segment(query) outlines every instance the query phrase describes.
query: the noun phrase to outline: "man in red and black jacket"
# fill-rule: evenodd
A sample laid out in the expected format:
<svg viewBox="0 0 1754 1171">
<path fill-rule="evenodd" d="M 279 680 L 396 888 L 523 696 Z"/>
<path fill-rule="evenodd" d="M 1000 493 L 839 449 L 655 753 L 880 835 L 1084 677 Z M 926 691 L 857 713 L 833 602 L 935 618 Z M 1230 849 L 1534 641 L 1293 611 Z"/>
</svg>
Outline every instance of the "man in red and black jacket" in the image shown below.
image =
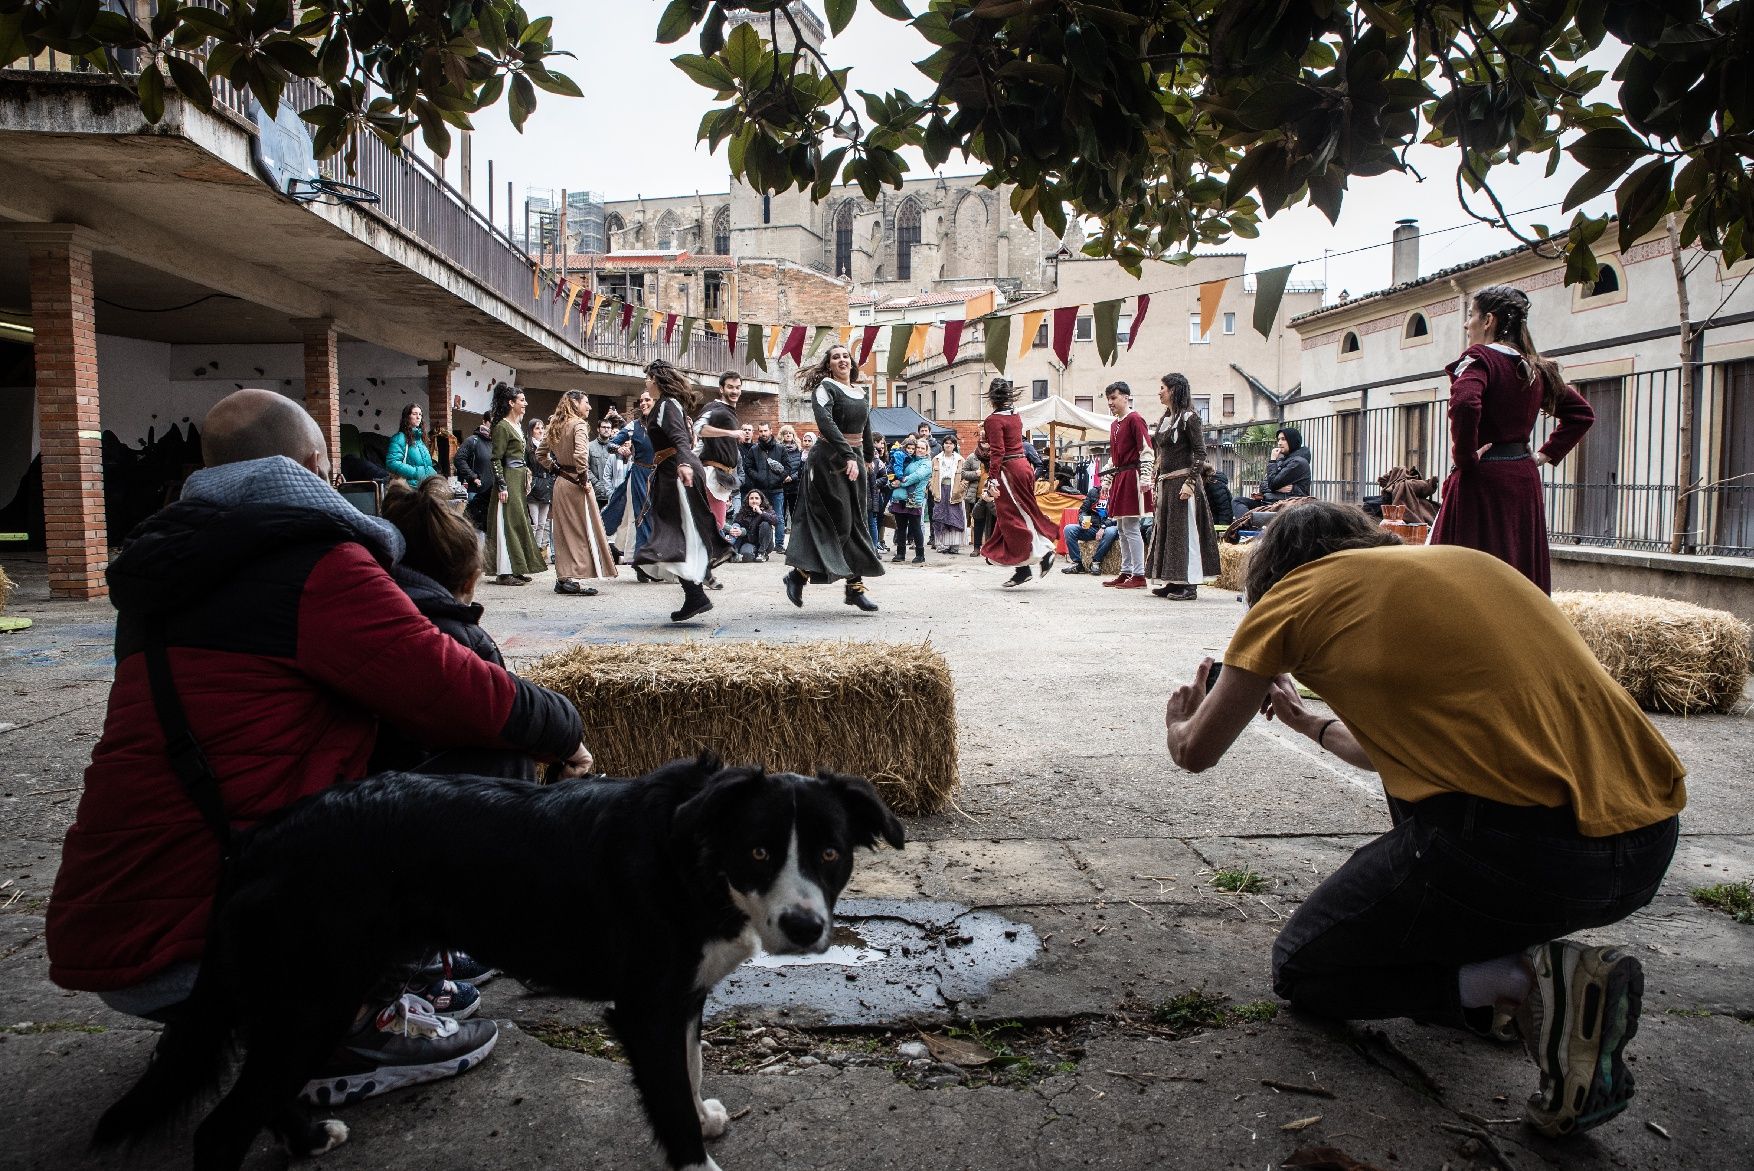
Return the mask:
<svg viewBox="0 0 1754 1171">
<path fill-rule="evenodd" d="M 388 573 L 403 545 L 388 522 L 359 513 L 330 487 L 323 435 L 296 402 L 270 391 L 244 389 L 217 404 L 204 422 L 203 447 L 210 466 L 189 476 L 182 497 L 135 529 L 107 572 L 117 616 L 115 680 L 74 823 L 68 832 L 47 918 L 51 978 L 65 988 L 97 992 L 121 1011 L 157 1017 L 186 997 L 201 956 L 220 868 L 218 840 L 173 770 L 149 683 L 145 639 L 162 631 L 172 678 L 193 735 L 217 778 L 224 811 L 235 828 L 245 828 L 302 797 L 363 776 L 381 719 L 432 745 L 498 748 L 565 762 L 574 773 L 590 768 L 577 711 L 568 701 L 477 657 L 422 616 Z"/>
</svg>

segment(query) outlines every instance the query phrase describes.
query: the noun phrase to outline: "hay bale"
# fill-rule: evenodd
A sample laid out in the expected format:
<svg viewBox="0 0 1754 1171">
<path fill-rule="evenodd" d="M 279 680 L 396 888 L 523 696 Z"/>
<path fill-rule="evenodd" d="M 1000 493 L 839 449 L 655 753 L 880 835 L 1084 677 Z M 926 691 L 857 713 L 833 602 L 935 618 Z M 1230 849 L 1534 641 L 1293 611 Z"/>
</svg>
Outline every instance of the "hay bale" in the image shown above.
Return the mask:
<svg viewBox="0 0 1754 1171">
<path fill-rule="evenodd" d="M 1563 592 L 1552 597 L 1602 666 L 1645 709 L 1684 715 L 1705 712 L 1727 712 L 1741 698 L 1751 662 L 1750 625 L 1728 613 L 1669 599 L 1623 593 Z"/>
<path fill-rule="evenodd" d="M 1243 591 L 1250 549 L 1247 544 L 1235 544 L 1220 541 L 1218 546 L 1220 557 L 1220 573 L 1213 583 L 1214 587 L 1222 591 Z"/>
<path fill-rule="evenodd" d="M 1111 547 L 1098 568 L 1103 577 L 1117 577 L 1121 571 L 1121 557 L 1119 540 L 1110 545 Z M 1088 568 L 1098 543 L 1096 540 L 1079 541 L 1081 562 Z"/>
<path fill-rule="evenodd" d="M 5 572 L 3 568 L 0 568 L 0 612 L 4 612 L 8 600 L 16 585 Z"/>
<path fill-rule="evenodd" d="M 582 646 L 545 656 L 524 673 L 527 679 L 567 696 L 581 711 L 597 767 L 613 775 L 636 776 L 671 760 L 711 749 L 728 762 L 810 774 L 820 768 L 869 777 L 897 813 L 916 815 L 944 810 L 959 782 L 954 685 L 947 663 L 933 647 L 865 642 L 703 642 Z"/>
</svg>

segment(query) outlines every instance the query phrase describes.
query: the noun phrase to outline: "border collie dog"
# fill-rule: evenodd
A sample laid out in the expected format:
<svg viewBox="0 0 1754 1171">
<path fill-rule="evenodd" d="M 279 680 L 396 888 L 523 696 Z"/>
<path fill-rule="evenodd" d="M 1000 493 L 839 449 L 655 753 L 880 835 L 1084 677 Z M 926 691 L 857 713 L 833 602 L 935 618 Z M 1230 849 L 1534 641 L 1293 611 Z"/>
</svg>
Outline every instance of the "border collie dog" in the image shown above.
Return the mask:
<svg viewBox="0 0 1754 1171">
<path fill-rule="evenodd" d="M 703 1142 L 723 1134 L 729 1120 L 721 1103 L 701 1097 L 700 1025 L 704 1000 L 720 980 L 760 948 L 779 954 L 820 953 L 828 948 L 834 903 L 850 877 L 854 847 L 905 844 L 904 828 L 864 778 L 823 773 L 814 778 L 721 765 L 704 757 L 669 764 L 642 778 L 576 780 L 548 786 L 502 779 L 386 774 L 309 797 L 246 834 L 214 920 L 200 973 L 184 1011 L 165 1029 L 146 1074 L 101 1118 L 94 1141 L 101 1145 L 129 1139 L 171 1119 L 223 1076 L 235 1038 L 246 1052 L 236 1081 L 194 1134 L 195 1165 L 203 1171 L 238 1168 L 262 1127 L 271 1128 L 295 1155 L 318 1153 L 346 1140 L 345 1125 L 306 1116 L 297 1095 L 352 1028 L 356 1013 L 386 976 L 451 948 L 547 991 L 613 1004 L 607 1016 L 622 1044 L 651 1125 L 671 1167 L 717 1169 Z M 299 996 L 269 999 L 253 984 L 264 973 L 302 976 Z"/>
</svg>

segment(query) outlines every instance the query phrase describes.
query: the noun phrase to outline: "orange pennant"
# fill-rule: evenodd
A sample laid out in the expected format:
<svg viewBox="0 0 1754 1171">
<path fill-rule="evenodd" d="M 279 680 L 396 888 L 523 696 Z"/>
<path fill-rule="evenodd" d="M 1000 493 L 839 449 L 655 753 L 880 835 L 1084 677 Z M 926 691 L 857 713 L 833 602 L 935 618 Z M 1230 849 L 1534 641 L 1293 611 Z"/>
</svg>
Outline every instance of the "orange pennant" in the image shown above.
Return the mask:
<svg viewBox="0 0 1754 1171">
<path fill-rule="evenodd" d="M 1024 313 L 1020 344 L 1018 350 L 1018 357 L 1023 357 L 1033 345 L 1037 334 L 1047 314 L 1047 310 L 1037 310 Z"/>
<path fill-rule="evenodd" d="M 1200 316 L 1200 336 L 1204 337 L 1209 334 L 1218 312 L 1221 297 L 1228 282 L 1228 278 L 1223 278 L 1203 283 L 1199 288 Z"/>
</svg>

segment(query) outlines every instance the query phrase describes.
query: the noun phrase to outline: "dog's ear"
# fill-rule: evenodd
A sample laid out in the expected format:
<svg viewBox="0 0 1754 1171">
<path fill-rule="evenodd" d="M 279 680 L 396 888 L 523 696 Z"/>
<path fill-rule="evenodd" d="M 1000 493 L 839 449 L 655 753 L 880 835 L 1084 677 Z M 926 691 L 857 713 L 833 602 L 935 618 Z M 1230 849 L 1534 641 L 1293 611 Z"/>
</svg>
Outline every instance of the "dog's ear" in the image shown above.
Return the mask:
<svg viewBox="0 0 1754 1171">
<path fill-rule="evenodd" d="M 719 815 L 721 810 L 765 780 L 765 772 L 761 768 L 722 768 L 704 778 L 696 792 L 676 808 L 672 822 L 672 833 L 678 840 L 696 836 Z M 710 754 L 703 754 L 698 763 L 703 765 L 708 761 Z"/>
<path fill-rule="evenodd" d="M 838 797 L 846 811 L 853 829 L 854 842 L 859 845 L 873 848 L 879 836 L 895 849 L 903 848 L 906 840 L 905 827 L 889 808 L 870 781 L 862 777 L 822 771 L 817 778 Z"/>
</svg>

